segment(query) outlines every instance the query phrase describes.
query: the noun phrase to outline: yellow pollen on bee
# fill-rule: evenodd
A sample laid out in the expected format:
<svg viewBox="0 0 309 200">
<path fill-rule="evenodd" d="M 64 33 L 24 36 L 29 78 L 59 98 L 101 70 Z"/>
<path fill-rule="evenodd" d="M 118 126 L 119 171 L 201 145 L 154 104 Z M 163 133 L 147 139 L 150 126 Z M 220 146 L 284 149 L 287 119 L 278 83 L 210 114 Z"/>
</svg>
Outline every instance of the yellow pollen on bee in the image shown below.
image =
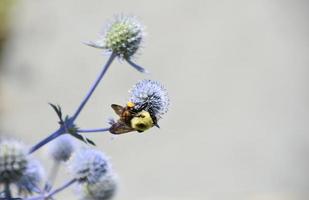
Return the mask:
<svg viewBox="0 0 309 200">
<path fill-rule="evenodd" d="M 127 105 L 128 107 L 132 108 L 136 105 L 132 102 L 128 102 Z"/>
</svg>

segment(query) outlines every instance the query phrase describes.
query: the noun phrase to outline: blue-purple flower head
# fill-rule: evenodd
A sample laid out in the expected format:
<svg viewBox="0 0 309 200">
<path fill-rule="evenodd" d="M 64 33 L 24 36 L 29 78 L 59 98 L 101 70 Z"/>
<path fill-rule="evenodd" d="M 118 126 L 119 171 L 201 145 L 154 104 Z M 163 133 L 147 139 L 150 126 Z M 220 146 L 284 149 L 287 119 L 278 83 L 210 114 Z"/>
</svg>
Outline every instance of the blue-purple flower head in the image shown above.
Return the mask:
<svg viewBox="0 0 309 200">
<path fill-rule="evenodd" d="M 111 170 L 111 166 L 108 159 L 104 153 L 93 149 L 80 149 L 72 158 L 72 160 L 70 164 L 70 168 L 75 179 L 79 181 L 81 183 L 88 183 L 93 184 L 99 181 L 102 176 L 103 176 Z"/>
<path fill-rule="evenodd" d="M 28 161 L 27 153 L 27 149 L 22 144 L 17 141 L 13 140 L 3 140 L 0 144 L 0 183 L 9 182 L 15 182 L 19 180 L 23 175 L 27 167 Z"/>
<path fill-rule="evenodd" d="M 80 189 L 81 189 L 81 200 L 108 200 L 112 198 L 115 194 L 117 189 L 117 179 L 114 173 L 112 171 L 111 173 L 107 173 L 107 174 L 101 177 L 99 181 L 93 184 L 91 184 L 87 183 L 82 185 Z"/>
<path fill-rule="evenodd" d="M 73 138 L 72 137 L 72 136 L 65 134 L 67 135 L 63 135 L 57 138 L 53 141 L 50 144 L 49 149 L 49 153 L 53 159 L 54 160 L 58 162 L 64 161 L 62 162 L 64 162 L 68 160 L 71 156 L 75 148 L 75 143 Z"/>
<path fill-rule="evenodd" d="M 104 34 L 101 40 L 94 42 L 85 43 L 92 47 L 104 49 L 115 54 L 119 57 L 126 60 L 130 60 L 132 56 L 134 56 L 139 49 L 143 40 L 144 36 L 144 28 L 136 18 L 136 17 L 132 16 L 118 15 L 113 21 L 109 23 L 104 32 Z"/>
<path fill-rule="evenodd" d="M 41 183 L 44 176 L 44 171 L 42 165 L 41 167 L 41 163 L 36 160 L 32 159 L 30 159 L 28 163 L 27 167 L 23 175 L 16 183 L 16 184 L 19 194 L 23 194 L 25 195 L 34 193 L 39 193 L 41 192 L 40 187 L 40 183 Z"/>
<path fill-rule="evenodd" d="M 161 83 L 151 80 L 143 80 L 141 81 L 140 81 L 135 85 L 133 87 L 130 91 L 130 97 L 129 101 L 134 103 L 137 106 L 146 106 L 145 111 L 150 111 L 155 115 L 157 119 L 160 119 L 162 115 L 166 113 L 168 111 L 169 101 L 168 95 L 166 90 Z"/>
</svg>

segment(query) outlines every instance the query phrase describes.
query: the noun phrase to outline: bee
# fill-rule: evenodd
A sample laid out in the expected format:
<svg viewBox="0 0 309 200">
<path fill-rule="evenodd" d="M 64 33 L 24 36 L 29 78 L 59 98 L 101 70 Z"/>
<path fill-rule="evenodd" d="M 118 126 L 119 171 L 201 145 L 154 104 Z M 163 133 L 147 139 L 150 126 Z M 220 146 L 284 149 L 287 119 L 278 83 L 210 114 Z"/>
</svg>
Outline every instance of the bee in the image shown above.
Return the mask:
<svg viewBox="0 0 309 200">
<path fill-rule="evenodd" d="M 112 104 L 111 107 L 120 118 L 116 121 L 118 122 L 113 123 L 109 130 L 112 134 L 121 134 L 130 132 L 135 131 L 139 132 L 143 132 L 154 126 L 159 127 L 157 123 L 157 119 L 153 113 L 151 109 L 149 109 L 147 103 L 143 104 L 144 105 L 137 106 L 132 102 L 128 102 L 126 106 L 124 107 L 116 104 Z"/>
</svg>

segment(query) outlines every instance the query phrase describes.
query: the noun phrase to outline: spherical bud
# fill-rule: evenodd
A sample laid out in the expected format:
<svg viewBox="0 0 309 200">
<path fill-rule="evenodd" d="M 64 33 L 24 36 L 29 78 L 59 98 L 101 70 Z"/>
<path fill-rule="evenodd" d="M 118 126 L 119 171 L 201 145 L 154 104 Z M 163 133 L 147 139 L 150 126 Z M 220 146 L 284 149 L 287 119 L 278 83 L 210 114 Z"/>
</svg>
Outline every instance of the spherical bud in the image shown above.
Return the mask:
<svg viewBox="0 0 309 200">
<path fill-rule="evenodd" d="M 21 178 L 27 167 L 28 162 L 27 157 L 27 149 L 20 143 L 16 141 L 10 140 L 5 140 L 0 142 L 0 183 L 9 182 L 13 182 L 17 181 Z"/>
<path fill-rule="evenodd" d="M 105 29 L 103 39 L 99 41 L 95 42 L 89 42 L 85 44 L 93 47 L 98 48 L 104 49 L 115 54 L 121 58 L 128 60 L 137 52 L 140 47 L 144 37 L 144 32 L 143 27 L 136 18 L 137 17 L 120 15 L 115 18 Z"/>
<path fill-rule="evenodd" d="M 72 159 L 70 164 L 70 168 L 72 172 L 75 179 L 82 183 L 83 182 L 93 184 L 99 181 L 102 176 L 103 176 L 111 170 L 111 166 L 107 158 L 104 153 L 101 152 L 93 149 L 82 149 L 76 153 Z"/>
<path fill-rule="evenodd" d="M 162 115 L 166 113 L 168 109 L 169 104 L 169 100 L 168 95 L 166 90 L 159 82 L 151 80 L 143 80 L 139 82 L 130 90 L 130 97 L 129 101 L 134 103 L 137 107 L 145 107 L 145 110 L 150 112 L 154 114 L 157 119 L 160 119 Z"/>
<path fill-rule="evenodd" d="M 24 195 L 31 194 L 34 192 L 39 193 L 40 191 L 39 185 L 41 182 L 44 176 L 44 172 L 43 168 L 40 163 L 36 160 L 30 159 L 32 160 L 29 160 L 27 167 L 23 175 L 16 184 L 17 187 L 20 194 L 26 194 Z"/>
<path fill-rule="evenodd" d="M 101 177 L 99 181 L 93 184 L 88 184 L 90 183 L 84 184 L 82 185 L 81 192 L 81 200 L 108 200 L 112 198 L 115 194 L 117 189 L 117 182 L 114 174 L 113 173 L 109 173 L 104 176 Z"/>
<path fill-rule="evenodd" d="M 71 156 L 75 148 L 75 145 L 74 140 L 71 135 L 66 134 L 66 135 L 59 136 L 59 137 L 52 141 L 49 145 L 49 153 L 54 160 L 58 162 L 64 161 L 62 162 L 64 162 L 68 160 Z"/>
</svg>

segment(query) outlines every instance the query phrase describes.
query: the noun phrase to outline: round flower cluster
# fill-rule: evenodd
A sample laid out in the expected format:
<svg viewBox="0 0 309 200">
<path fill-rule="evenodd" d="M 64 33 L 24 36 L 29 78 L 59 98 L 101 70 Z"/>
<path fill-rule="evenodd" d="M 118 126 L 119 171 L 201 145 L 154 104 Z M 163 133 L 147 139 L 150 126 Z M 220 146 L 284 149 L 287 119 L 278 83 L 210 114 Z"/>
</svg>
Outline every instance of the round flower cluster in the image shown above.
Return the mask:
<svg viewBox="0 0 309 200">
<path fill-rule="evenodd" d="M 129 16 L 119 15 L 105 28 L 104 35 L 100 41 L 94 42 L 87 42 L 86 44 L 93 47 L 97 48 L 104 49 L 115 54 L 121 58 L 126 60 L 130 60 L 133 55 L 137 52 L 140 47 L 144 37 L 144 28 L 134 16 Z"/>
<path fill-rule="evenodd" d="M 49 152 L 51 156 L 55 161 L 59 162 L 63 161 L 64 162 L 68 160 L 71 156 L 75 148 L 75 144 L 73 139 L 72 136 L 68 135 L 63 135 L 53 140 L 55 141 L 52 141 L 49 147 Z"/>
<path fill-rule="evenodd" d="M 84 200 L 106 200 L 110 199 L 115 195 L 117 188 L 117 182 L 115 176 L 115 174 L 111 172 L 112 173 L 105 174 L 107 175 L 101 177 L 99 181 L 93 184 L 86 184 L 82 185 L 81 192 L 81 199 Z"/>
<path fill-rule="evenodd" d="M 84 182 L 88 183 L 93 184 L 99 181 L 101 177 L 110 171 L 111 167 L 107 157 L 106 158 L 105 154 L 99 151 L 92 149 L 80 149 L 72 158 L 70 168 L 72 172 L 75 179 L 82 183 Z"/>
<path fill-rule="evenodd" d="M 158 120 L 159 119 L 160 119 L 162 115 L 166 113 L 168 109 L 169 104 L 169 100 L 167 92 L 165 88 L 159 82 L 151 80 L 142 80 L 137 83 L 130 91 L 130 97 L 129 101 L 134 103 L 135 105 L 140 106 L 146 106 L 145 110 L 148 111 L 152 111 Z"/>
<path fill-rule="evenodd" d="M 20 143 L 12 140 L 5 140 L 1 142 L 0 143 L 0 183 L 9 183 L 17 181 L 22 177 L 27 167 L 28 162 L 27 157 L 27 151 L 24 146 Z"/>
<path fill-rule="evenodd" d="M 136 19 L 135 17 L 120 16 L 119 15 L 114 22 L 110 24 L 105 33 L 105 41 L 104 39 L 105 44 L 105 48 L 115 53 L 121 57 L 125 59 L 128 59 L 136 53 L 139 48 L 143 38 L 144 32 L 143 34 L 143 29 L 141 25 Z"/>
<path fill-rule="evenodd" d="M 27 195 L 28 193 L 31 194 L 34 192 L 39 193 L 41 192 L 39 185 L 42 179 L 43 179 L 44 173 L 43 166 L 42 168 L 41 163 L 36 160 L 32 159 L 30 160 L 29 161 L 27 167 L 22 177 L 16 183 L 19 193 Z"/>
</svg>

